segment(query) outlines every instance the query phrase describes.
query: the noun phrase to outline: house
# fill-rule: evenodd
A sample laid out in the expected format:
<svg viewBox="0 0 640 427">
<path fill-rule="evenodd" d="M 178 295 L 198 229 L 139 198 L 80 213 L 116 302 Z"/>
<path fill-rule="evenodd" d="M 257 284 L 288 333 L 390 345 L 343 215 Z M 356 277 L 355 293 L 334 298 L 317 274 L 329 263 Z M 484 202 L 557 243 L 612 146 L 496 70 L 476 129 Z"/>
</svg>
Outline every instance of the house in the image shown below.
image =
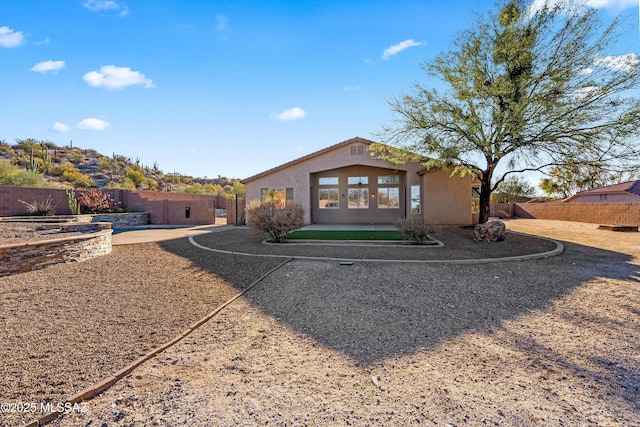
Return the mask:
<svg viewBox="0 0 640 427">
<path fill-rule="evenodd" d="M 299 204 L 305 210 L 305 223 L 326 224 L 392 224 L 399 219 L 406 218 L 422 219 L 431 224 L 472 225 L 472 182 L 470 177 L 453 176 L 449 170 L 439 169 L 427 170 L 418 162 L 410 162 L 400 165 L 391 165 L 386 161 L 373 157 L 367 149 L 374 141 L 354 137 L 240 181 L 246 185 L 246 203 L 278 199 L 286 203 Z"/>
<path fill-rule="evenodd" d="M 602 187 L 579 192 L 563 201 L 567 202 L 640 202 L 640 180 L 636 180 Z"/>
</svg>

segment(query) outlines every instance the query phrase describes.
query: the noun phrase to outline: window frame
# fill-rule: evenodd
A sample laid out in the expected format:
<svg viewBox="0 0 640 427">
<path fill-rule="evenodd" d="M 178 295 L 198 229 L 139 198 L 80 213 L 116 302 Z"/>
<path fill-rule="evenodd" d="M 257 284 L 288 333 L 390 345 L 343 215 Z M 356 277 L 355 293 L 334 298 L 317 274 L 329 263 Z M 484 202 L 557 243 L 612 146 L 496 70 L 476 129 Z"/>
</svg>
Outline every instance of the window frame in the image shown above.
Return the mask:
<svg viewBox="0 0 640 427">
<path fill-rule="evenodd" d="M 369 187 L 361 187 L 352 187 L 348 188 L 347 201 L 347 205 L 348 209 L 369 209 Z M 360 194 L 354 199 L 352 197 L 352 191 Z M 366 200 L 366 206 L 360 206 L 360 201 Z M 357 201 L 357 206 L 352 206 L 352 200 L 358 200 Z M 362 192 L 367 197 L 362 198 Z"/>
<path fill-rule="evenodd" d="M 400 187 L 378 187 L 378 209 L 400 209 Z M 395 199 L 398 203 L 394 206 L 390 205 L 391 197 L 391 191 L 395 189 L 396 197 Z M 381 204 L 382 197 L 380 195 L 386 192 L 386 205 Z"/>
<path fill-rule="evenodd" d="M 421 185 L 410 185 L 410 214 L 421 214 Z"/>
<path fill-rule="evenodd" d="M 324 188 L 318 188 L 318 205 L 319 209 L 340 209 L 340 193 L 338 187 L 326 187 Z M 322 199 L 323 192 L 326 192 L 327 196 L 327 199 Z M 335 191 L 335 200 L 333 203 L 331 196 Z M 324 200 L 328 201 L 324 207 L 321 202 Z M 331 205 L 335 202 L 335 206 Z"/>
</svg>

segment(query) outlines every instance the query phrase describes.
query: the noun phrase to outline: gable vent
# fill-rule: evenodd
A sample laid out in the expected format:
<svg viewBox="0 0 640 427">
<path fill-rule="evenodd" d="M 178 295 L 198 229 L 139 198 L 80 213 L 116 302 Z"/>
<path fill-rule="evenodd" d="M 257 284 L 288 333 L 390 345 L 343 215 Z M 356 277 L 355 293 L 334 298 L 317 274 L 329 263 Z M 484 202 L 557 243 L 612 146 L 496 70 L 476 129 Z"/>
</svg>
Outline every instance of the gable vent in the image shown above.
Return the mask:
<svg viewBox="0 0 640 427">
<path fill-rule="evenodd" d="M 364 155 L 364 146 L 360 145 L 361 146 L 351 146 L 351 155 L 353 156 L 357 155 L 360 156 Z"/>
</svg>

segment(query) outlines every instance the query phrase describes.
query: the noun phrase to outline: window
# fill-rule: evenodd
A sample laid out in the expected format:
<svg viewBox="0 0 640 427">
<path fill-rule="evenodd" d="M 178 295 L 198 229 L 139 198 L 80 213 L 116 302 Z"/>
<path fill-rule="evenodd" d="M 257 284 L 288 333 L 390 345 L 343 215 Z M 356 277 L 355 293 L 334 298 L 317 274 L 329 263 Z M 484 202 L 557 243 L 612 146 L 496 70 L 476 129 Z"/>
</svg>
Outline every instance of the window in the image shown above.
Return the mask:
<svg viewBox="0 0 640 427">
<path fill-rule="evenodd" d="M 348 209 L 368 209 L 369 205 L 369 193 L 368 188 L 348 188 Z"/>
<path fill-rule="evenodd" d="M 348 184 L 350 185 L 363 184 L 368 184 L 368 177 L 366 176 L 359 176 L 355 177 L 348 177 Z"/>
<path fill-rule="evenodd" d="M 339 208 L 339 192 L 338 188 L 321 188 L 318 190 L 319 198 L 319 209 L 332 209 Z"/>
<path fill-rule="evenodd" d="M 473 185 L 472 188 L 472 195 L 471 193 L 472 204 L 471 208 L 472 210 L 472 214 L 479 214 L 480 197 L 480 193 L 481 189 L 480 185 Z"/>
<path fill-rule="evenodd" d="M 391 175 L 389 176 L 378 176 L 378 184 L 386 185 L 391 185 L 395 184 L 396 185 L 400 183 L 400 181 L 399 176 L 395 175 Z"/>
<path fill-rule="evenodd" d="M 288 207 L 293 205 L 294 202 L 293 197 L 293 188 L 261 188 L 261 199 L 260 197 L 262 203 L 269 201 L 276 201 Z"/>
<path fill-rule="evenodd" d="M 378 188 L 378 208 L 399 208 L 400 201 L 399 194 L 399 188 L 395 187 L 391 187 L 387 188 Z"/>
<path fill-rule="evenodd" d="M 412 185 L 411 188 L 411 208 L 410 212 L 413 214 L 419 214 L 420 212 L 420 186 L 418 185 Z"/>
<path fill-rule="evenodd" d="M 337 177 L 320 177 L 318 182 L 320 186 L 321 185 L 338 185 L 339 183 L 339 178 Z"/>
</svg>

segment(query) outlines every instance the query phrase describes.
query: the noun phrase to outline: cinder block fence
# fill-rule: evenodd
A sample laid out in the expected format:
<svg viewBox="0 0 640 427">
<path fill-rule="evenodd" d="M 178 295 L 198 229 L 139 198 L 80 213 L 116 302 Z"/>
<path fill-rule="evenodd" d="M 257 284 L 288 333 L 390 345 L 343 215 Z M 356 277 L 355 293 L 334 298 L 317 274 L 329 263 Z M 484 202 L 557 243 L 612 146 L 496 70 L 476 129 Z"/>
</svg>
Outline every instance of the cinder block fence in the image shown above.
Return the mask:
<svg viewBox="0 0 640 427">
<path fill-rule="evenodd" d="M 109 195 L 120 207 L 127 208 L 140 212 L 149 212 L 149 224 L 190 225 L 198 225 L 215 224 L 215 211 L 216 207 L 226 208 L 226 199 L 216 196 L 212 196 L 178 193 L 112 189 L 100 190 Z M 64 215 L 70 214 L 64 189 L 35 188 L 0 186 L 0 216 L 13 216 L 25 214 L 25 206 L 17 200 L 21 200 L 30 203 L 34 201 L 43 202 L 50 197 L 57 214 Z M 83 190 L 75 190 L 76 195 L 82 194 Z"/>
<path fill-rule="evenodd" d="M 623 225 L 640 226 L 640 203 L 636 202 L 550 202 L 546 203 L 518 203 L 512 204 L 504 203 L 491 205 L 491 216 L 506 218 L 519 218 L 542 219 L 584 222 L 589 223 L 612 225 Z"/>
</svg>

